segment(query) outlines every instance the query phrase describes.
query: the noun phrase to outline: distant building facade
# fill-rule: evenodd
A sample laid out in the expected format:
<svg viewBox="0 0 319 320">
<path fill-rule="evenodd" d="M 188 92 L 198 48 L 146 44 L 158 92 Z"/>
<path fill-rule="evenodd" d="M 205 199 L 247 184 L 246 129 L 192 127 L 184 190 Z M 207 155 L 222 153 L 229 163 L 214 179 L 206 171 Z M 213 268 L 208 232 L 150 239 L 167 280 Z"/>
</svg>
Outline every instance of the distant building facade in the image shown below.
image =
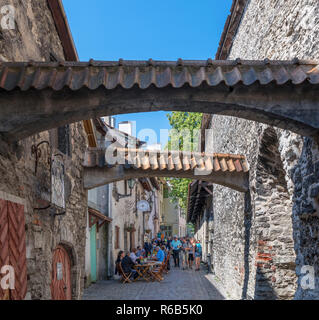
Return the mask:
<svg viewBox="0 0 319 320">
<path fill-rule="evenodd" d="M 176 202 L 172 202 L 172 200 L 169 195 L 169 186 L 165 183 L 163 186 L 163 206 L 161 220 L 161 224 L 160 228 L 162 233 L 167 237 L 172 237 L 176 235 L 180 237 L 184 237 L 187 235 L 186 216 L 184 212 Z"/>
</svg>

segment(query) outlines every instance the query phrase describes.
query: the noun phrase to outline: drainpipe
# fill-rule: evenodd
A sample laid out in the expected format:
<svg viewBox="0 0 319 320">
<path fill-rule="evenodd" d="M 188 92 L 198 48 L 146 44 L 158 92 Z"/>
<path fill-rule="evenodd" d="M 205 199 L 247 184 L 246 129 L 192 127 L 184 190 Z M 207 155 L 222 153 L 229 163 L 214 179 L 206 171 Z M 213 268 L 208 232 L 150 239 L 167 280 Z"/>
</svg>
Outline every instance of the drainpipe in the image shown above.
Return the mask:
<svg viewBox="0 0 319 320">
<path fill-rule="evenodd" d="M 207 253 L 207 272 L 208 274 L 212 273 L 211 266 L 211 254 L 209 253 Z"/>
</svg>

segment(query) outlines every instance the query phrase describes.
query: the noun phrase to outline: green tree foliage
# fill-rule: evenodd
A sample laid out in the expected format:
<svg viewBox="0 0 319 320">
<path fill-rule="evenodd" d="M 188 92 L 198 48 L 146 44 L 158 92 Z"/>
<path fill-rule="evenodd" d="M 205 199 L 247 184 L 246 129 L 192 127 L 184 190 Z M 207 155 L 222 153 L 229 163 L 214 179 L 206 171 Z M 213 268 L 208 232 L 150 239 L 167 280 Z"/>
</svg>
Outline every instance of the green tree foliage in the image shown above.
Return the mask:
<svg viewBox="0 0 319 320">
<path fill-rule="evenodd" d="M 202 114 L 200 113 L 177 112 L 173 112 L 166 115 L 172 128 L 170 135 L 168 145 L 165 147 L 169 150 L 194 151 L 198 151 L 198 140 L 199 136 L 198 134 L 201 126 Z M 167 178 L 168 183 L 171 187 L 170 196 L 174 202 L 178 202 L 181 208 L 186 211 L 187 204 L 188 190 L 188 186 L 192 179 Z"/>
<path fill-rule="evenodd" d="M 176 112 L 171 113 L 167 114 L 168 119 L 171 126 L 172 127 L 167 148 L 170 150 L 197 151 L 198 149 L 198 142 L 199 134 L 201 126 L 202 114 L 200 113 Z"/>
</svg>

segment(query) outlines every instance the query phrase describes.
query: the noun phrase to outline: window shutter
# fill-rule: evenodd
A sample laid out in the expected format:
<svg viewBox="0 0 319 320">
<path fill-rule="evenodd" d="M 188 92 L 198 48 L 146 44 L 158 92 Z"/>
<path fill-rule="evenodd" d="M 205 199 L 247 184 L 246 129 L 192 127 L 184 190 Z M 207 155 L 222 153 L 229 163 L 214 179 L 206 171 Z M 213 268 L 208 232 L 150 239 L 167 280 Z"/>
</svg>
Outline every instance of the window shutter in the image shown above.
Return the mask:
<svg viewBox="0 0 319 320">
<path fill-rule="evenodd" d="M 115 249 L 119 249 L 119 238 L 120 228 L 117 226 L 115 226 L 115 234 L 116 232 L 115 237 Z"/>
</svg>

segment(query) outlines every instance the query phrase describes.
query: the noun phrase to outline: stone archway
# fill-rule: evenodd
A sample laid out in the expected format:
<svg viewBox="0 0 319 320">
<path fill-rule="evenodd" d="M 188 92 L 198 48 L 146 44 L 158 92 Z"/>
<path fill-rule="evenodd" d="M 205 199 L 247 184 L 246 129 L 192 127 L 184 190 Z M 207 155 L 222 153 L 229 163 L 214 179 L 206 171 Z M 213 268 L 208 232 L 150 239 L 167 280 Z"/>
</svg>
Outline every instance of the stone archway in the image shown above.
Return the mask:
<svg viewBox="0 0 319 320">
<path fill-rule="evenodd" d="M 317 96 L 317 91 L 319 84 L 319 69 L 317 63 L 309 61 L 213 61 L 186 61 L 180 60 L 176 62 L 151 61 L 122 61 L 116 62 L 93 62 L 86 63 L 74 62 L 52 63 L 37 62 L 27 63 L 0 63 L 0 132 L 2 137 L 9 141 L 17 141 L 33 134 L 70 123 L 96 117 L 127 113 L 159 111 L 158 110 L 199 112 L 239 117 L 264 123 L 304 135 L 317 135 L 319 128 L 319 102 Z"/>
</svg>

